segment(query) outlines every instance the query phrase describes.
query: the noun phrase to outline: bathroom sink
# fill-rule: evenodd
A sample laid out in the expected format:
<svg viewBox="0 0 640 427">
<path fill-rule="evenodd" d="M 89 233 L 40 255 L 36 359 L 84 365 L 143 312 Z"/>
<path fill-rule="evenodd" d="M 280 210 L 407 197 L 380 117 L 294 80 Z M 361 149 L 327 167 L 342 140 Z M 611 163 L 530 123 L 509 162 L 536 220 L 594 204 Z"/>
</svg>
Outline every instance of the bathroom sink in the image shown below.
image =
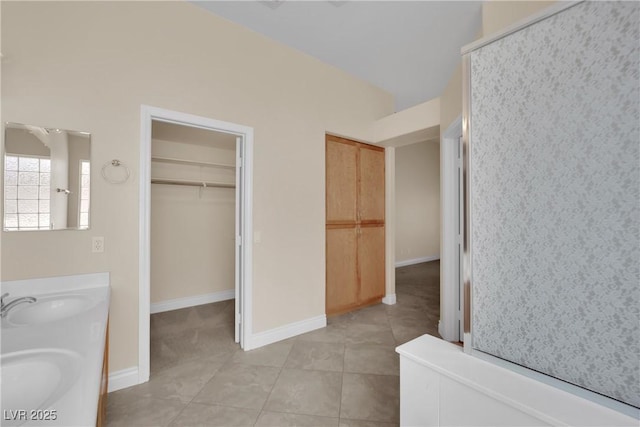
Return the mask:
<svg viewBox="0 0 640 427">
<path fill-rule="evenodd" d="M 59 320 L 70 317 L 87 310 L 92 306 L 91 299 L 80 295 L 64 295 L 38 298 L 37 302 L 33 303 L 27 303 L 17 306 L 8 313 L 7 320 L 14 325 L 29 325 L 45 323 Z"/>
<path fill-rule="evenodd" d="M 15 417 L 17 419 L 7 419 L 7 415 L 22 410 L 28 414 L 33 410 L 53 408 L 56 401 L 75 383 L 79 376 L 80 356 L 76 353 L 70 351 L 55 349 L 38 349 L 14 352 L 0 356 L 0 364 L 2 375 L 0 379 L 1 387 L 1 405 L 4 416 L 2 426 L 17 426 L 23 424 L 26 420 Z"/>
</svg>

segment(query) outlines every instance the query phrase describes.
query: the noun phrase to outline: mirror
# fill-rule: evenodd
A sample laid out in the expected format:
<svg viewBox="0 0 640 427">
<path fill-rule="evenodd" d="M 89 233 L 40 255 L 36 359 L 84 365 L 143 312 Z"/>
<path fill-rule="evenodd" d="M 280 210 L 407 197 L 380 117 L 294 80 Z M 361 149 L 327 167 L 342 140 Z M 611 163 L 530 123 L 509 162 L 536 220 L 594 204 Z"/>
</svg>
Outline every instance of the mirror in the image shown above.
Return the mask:
<svg viewBox="0 0 640 427">
<path fill-rule="evenodd" d="M 88 229 L 90 216 L 90 133 L 12 123 L 5 123 L 4 161 L 4 213 L 3 230 L 8 231 L 80 229 Z"/>
</svg>

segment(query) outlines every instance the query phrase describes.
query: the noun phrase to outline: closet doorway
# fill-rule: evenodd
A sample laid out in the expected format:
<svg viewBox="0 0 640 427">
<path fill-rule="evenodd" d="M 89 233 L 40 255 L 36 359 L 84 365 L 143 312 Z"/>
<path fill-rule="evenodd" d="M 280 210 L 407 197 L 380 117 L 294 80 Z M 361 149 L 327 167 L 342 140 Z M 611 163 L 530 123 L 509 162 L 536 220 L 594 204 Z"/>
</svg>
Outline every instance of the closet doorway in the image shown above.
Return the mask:
<svg viewBox="0 0 640 427">
<path fill-rule="evenodd" d="M 151 368 L 151 314 L 160 313 L 153 320 L 165 319 L 171 310 L 178 316 L 201 316 L 203 327 L 214 326 L 222 332 L 199 340 L 213 341 L 197 343 L 204 348 L 214 345 L 229 347 L 237 343 L 246 348 L 245 337 L 250 336 L 251 291 L 251 245 L 244 242 L 251 242 L 251 176 L 252 128 L 196 116 L 143 106 L 141 126 L 140 189 L 141 193 L 140 220 L 141 239 L 140 252 L 139 383 L 148 382 Z M 214 324 L 212 313 L 225 319 L 221 324 Z M 155 340 L 154 349 L 165 345 Z M 154 327 L 156 339 L 158 330 Z"/>
</svg>

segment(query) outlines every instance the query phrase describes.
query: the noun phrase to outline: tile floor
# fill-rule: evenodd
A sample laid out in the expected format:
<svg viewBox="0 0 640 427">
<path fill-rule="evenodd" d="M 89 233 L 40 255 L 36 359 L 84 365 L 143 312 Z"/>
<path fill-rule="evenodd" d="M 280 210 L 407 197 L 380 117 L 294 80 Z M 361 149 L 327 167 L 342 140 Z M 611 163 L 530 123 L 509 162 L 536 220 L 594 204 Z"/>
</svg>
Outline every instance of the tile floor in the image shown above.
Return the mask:
<svg viewBox="0 0 640 427">
<path fill-rule="evenodd" d="M 439 316 L 439 262 L 435 261 L 396 269 L 397 304 L 392 306 L 381 304 L 329 319 L 326 328 L 248 352 L 242 351 L 233 341 L 233 300 L 157 314 L 151 317 L 151 380 L 147 383 L 109 394 L 107 426 L 310 426 L 371 427 L 396 426 L 399 422 L 399 361 L 394 347 L 426 333 L 436 335 Z"/>
</svg>

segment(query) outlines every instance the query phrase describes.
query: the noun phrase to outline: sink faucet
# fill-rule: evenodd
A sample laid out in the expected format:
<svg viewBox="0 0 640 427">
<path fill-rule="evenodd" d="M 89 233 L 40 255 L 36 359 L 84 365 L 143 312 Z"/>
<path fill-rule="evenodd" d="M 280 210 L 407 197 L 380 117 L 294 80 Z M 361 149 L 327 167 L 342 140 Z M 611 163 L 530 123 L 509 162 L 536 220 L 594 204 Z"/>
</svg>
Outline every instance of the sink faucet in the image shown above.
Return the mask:
<svg viewBox="0 0 640 427">
<path fill-rule="evenodd" d="M 35 297 L 28 296 L 16 298 L 8 303 L 5 304 L 4 300 L 10 293 L 4 293 L 0 298 L 0 317 L 5 317 L 12 308 L 21 303 L 27 302 L 28 303 L 33 303 L 37 301 Z"/>
</svg>

